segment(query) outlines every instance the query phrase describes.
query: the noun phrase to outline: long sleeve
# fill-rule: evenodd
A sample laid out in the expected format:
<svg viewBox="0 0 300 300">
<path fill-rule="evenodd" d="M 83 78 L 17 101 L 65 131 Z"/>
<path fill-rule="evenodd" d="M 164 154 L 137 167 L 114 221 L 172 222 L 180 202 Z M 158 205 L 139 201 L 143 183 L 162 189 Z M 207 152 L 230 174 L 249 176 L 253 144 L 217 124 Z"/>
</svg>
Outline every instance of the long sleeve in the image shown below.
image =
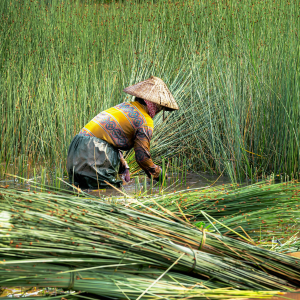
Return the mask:
<svg viewBox="0 0 300 300">
<path fill-rule="evenodd" d="M 136 160 L 138 164 L 146 173 L 149 178 L 151 175 L 155 178 L 157 178 L 160 174 L 160 167 L 154 164 L 151 158 L 150 151 L 150 142 L 152 135 L 152 128 L 144 126 L 137 130 L 134 142 L 134 148 Z"/>
</svg>

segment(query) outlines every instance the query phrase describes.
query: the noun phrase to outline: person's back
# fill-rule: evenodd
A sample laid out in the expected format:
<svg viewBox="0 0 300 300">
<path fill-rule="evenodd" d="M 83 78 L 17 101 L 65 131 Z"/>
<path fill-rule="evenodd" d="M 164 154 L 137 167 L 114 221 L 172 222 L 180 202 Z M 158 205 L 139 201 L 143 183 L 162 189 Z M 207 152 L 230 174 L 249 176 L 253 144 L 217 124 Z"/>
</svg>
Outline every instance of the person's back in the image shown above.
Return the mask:
<svg viewBox="0 0 300 300">
<path fill-rule="evenodd" d="M 159 174 L 159 167 L 154 164 L 150 155 L 150 143 L 153 132 L 153 120 L 147 112 L 147 108 L 137 101 L 129 103 L 124 102 L 114 107 L 100 113 L 96 116 L 87 124 L 83 127 L 79 134 L 82 135 L 96 137 L 108 143 L 118 149 L 123 150 L 129 150 L 134 148 L 136 160 L 140 167 L 146 172 L 148 176 L 152 175 L 156 178 Z"/>
<path fill-rule="evenodd" d="M 153 120 L 146 111 L 144 106 L 137 101 L 130 103 L 122 103 L 114 107 L 100 113 L 96 116 L 87 124 L 83 127 L 79 134 L 89 136 L 94 136 L 106 141 L 115 147 L 122 150 L 130 150 L 134 145 L 136 135 L 140 136 L 146 132 L 145 138 L 151 139 L 153 131 Z"/>
</svg>

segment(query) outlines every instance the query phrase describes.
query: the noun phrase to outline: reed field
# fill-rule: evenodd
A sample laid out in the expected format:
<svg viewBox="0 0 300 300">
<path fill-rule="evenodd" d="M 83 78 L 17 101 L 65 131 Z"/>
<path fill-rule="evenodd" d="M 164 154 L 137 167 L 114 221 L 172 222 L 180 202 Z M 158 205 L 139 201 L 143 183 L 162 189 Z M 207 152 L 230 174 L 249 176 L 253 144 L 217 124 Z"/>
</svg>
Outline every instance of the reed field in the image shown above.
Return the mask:
<svg viewBox="0 0 300 300">
<path fill-rule="evenodd" d="M 179 111 L 168 114 L 166 122 L 162 122 L 162 116 L 156 116 L 152 148 L 153 159 L 158 163 L 176 157 L 184 159 L 189 170 L 210 172 L 214 174 L 227 174 L 235 181 L 242 181 L 247 177 L 273 173 L 294 175 L 299 172 L 299 115 L 300 107 L 299 42 L 300 14 L 298 1 L 211 1 L 119 1 L 107 2 L 95 1 L 22 0 L 0 2 L 0 74 L 1 120 L 0 177 L 9 172 L 28 177 L 36 167 L 39 173 L 43 167 L 61 174 L 66 173 L 65 164 L 68 147 L 73 137 L 98 112 L 132 98 L 121 91 L 127 86 L 154 75 L 163 78 L 181 107 Z M 137 171 L 132 153 L 127 154 L 133 171 Z"/>
</svg>

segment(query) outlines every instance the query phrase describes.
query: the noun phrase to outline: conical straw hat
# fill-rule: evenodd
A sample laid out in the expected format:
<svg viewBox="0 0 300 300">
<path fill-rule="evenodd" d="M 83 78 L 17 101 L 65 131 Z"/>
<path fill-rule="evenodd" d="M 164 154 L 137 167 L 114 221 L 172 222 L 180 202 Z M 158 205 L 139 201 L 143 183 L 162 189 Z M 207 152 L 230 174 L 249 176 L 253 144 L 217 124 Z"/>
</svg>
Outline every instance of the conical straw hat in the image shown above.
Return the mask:
<svg viewBox="0 0 300 300">
<path fill-rule="evenodd" d="M 179 108 L 174 98 L 166 85 L 163 80 L 152 75 L 149 79 L 128 87 L 123 90 L 124 92 L 137 97 L 160 105 L 166 108 L 166 110 L 178 110 Z"/>
</svg>

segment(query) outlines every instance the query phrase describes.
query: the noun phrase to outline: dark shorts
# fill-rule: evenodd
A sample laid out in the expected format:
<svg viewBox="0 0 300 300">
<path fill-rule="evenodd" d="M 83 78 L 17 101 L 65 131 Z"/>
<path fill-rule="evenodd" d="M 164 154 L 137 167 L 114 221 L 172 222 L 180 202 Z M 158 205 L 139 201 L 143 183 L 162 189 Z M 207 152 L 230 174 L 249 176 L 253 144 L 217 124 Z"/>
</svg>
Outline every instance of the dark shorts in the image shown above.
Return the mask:
<svg viewBox="0 0 300 300">
<path fill-rule="evenodd" d="M 116 148 L 104 141 L 95 137 L 91 137 L 82 135 L 76 135 L 73 139 L 69 147 L 67 161 L 67 168 L 70 183 L 82 189 L 95 189 L 109 187 L 104 181 L 106 181 L 118 188 L 121 186 L 122 181 L 115 179 L 118 173 L 120 161 L 119 151 Z"/>
</svg>

